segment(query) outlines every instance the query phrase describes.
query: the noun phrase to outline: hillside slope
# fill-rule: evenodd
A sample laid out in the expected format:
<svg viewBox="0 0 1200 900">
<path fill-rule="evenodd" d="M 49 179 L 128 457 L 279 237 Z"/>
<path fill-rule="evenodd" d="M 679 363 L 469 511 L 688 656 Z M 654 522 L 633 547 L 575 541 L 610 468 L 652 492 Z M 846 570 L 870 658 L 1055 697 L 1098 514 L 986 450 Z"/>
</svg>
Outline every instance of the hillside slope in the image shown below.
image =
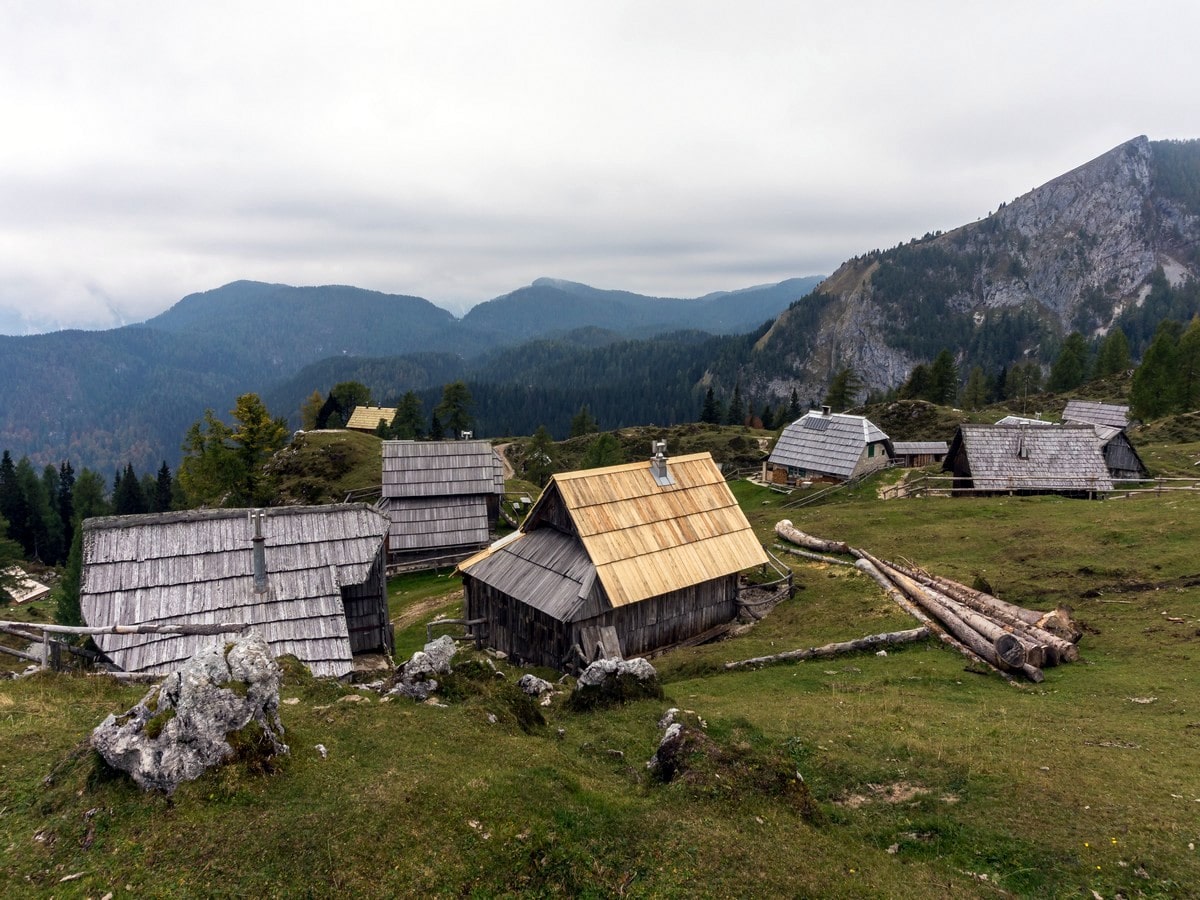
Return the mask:
<svg viewBox="0 0 1200 900">
<path fill-rule="evenodd" d="M 944 234 L 931 234 L 887 251 L 874 251 L 847 261 L 809 296 L 782 314 L 757 347 L 746 378 L 783 396 L 793 387 L 817 396 L 837 368 L 851 365 L 869 388 L 899 386 L 916 363 L 932 359 L 944 347 L 954 351 L 961 363 L 1000 367 L 1030 355 L 1045 360 L 1063 334 L 1077 329 L 1089 336 L 1102 333 L 1135 311 L 1149 293 L 1159 270 L 1174 285 L 1200 275 L 1200 142 L 1152 142 L 1143 136 L 1132 140 L 1004 205 L 985 219 Z"/>
</svg>

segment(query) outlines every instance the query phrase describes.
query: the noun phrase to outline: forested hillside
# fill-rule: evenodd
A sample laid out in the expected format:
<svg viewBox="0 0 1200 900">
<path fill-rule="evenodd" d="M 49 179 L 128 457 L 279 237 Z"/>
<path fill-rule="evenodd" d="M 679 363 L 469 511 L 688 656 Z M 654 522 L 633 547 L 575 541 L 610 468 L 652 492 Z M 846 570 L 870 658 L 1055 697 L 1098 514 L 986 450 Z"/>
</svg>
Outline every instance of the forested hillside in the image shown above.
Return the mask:
<svg viewBox="0 0 1200 900">
<path fill-rule="evenodd" d="M 186 298 L 147 323 L 101 332 L 70 331 L 30 337 L 0 337 L 0 386 L 7 400 L 0 408 L 0 446 L 39 465 L 56 464 L 67 458 L 104 471 L 114 471 L 131 461 L 140 471 L 178 460 L 183 431 L 210 407 L 223 417 L 236 396 L 250 390 L 265 396 L 273 409 L 297 423 L 300 403 L 313 392 L 350 378 L 371 385 L 379 401 L 468 376 L 492 383 L 505 380 L 523 357 L 540 354 L 537 347 L 491 363 L 480 355 L 551 334 L 576 350 L 684 328 L 721 333 L 749 328 L 775 315 L 818 279 L 808 278 L 691 300 L 660 299 L 548 280 L 477 306 L 467 323 L 425 300 L 341 286 L 302 288 L 242 281 Z M 530 375 L 530 386 L 543 386 L 542 375 Z M 503 431 L 499 415 L 489 419 Z"/>
</svg>

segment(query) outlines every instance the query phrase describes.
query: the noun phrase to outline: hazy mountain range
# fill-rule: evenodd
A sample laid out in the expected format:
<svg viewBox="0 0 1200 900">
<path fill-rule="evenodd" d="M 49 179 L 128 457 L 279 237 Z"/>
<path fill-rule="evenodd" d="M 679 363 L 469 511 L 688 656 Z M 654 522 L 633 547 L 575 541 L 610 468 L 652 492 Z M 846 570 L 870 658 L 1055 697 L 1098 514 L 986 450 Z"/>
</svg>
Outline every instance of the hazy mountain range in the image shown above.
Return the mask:
<svg viewBox="0 0 1200 900">
<path fill-rule="evenodd" d="M 1189 319 L 1200 306 L 1200 141 L 1152 142 L 1140 136 L 1000 207 L 986 219 L 851 258 L 824 282 L 814 276 L 686 300 L 655 298 L 547 278 L 474 307 L 460 319 L 422 298 L 382 294 L 350 287 L 293 287 L 241 281 L 186 298 L 146 323 L 102 332 L 68 331 L 28 337 L 0 337 L 0 446 L 43 465 L 64 459 L 108 471 L 130 460 L 141 471 L 178 459 L 182 434 L 209 406 L 223 415 L 246 390 L 260 392 L 273 412 L 295 418 L 303 398 L 347 379 L 363 381 L 385 405 L 409 389 L 420 393 L 428 413 L 445 381 L 466 379 L 476 400 L 477 431 L 482 435 L 527 434 L 543 423 L 562 436 L 573 413 L 586 402 L 604 427 L 694 420 L 708 387 L 725 401 L 737 386 L 754 407 L 785 402 L 794 389 L 805 402 L 818 402 L 835 371 L 850 366 L 869 390 L 897 387 L 916 365 L 949 348 L 964 373 L 975 364 L 991 373 L 1017 362 L 1051 362 L 1064 336 L 1075 329 L 1093 340 L 1120 325 L 1138 356 L 1162 318 Z"/>
<path fill-rule="evenodd" d="M 275 401 L 272 411 L 294 417 L 301 399 L 315 390 L 328 391 L 349 361 L 355 370 L 377 359 L 372 384 L 381 403 L 401 393 L 468 376 L 472 360 L 508 346 L 575 333 L 568 346 L 600 345 L 682 330 L 728 335 L 748 331 L 771 319 L 820 281 L 818 276 L 691 299 L 655 298 L 547 278 L 472 308 L 461 320 L 423 298 L 385 294 L 346 286 L 298 287 L 241 281 L 187 297 L 147 322 L 106 331 L 65 331 L 25 337 L 0 336 L 0 386 L 6 399 L 0 412 L 0 447 L 43 464 L 64 460 L 107 470 L 131 460 L 139 470 L 177 459 L 184 430 L 210 406 L 223 415 L 240 392 L 255 391 Z"/>
</svg>

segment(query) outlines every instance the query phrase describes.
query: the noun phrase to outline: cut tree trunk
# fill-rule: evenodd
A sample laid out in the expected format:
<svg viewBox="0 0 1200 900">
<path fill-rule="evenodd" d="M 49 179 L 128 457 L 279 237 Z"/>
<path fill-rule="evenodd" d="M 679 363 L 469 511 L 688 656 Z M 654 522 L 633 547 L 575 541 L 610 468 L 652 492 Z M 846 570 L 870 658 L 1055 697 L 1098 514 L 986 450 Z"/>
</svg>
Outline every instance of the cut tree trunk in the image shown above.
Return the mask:
<svg viewBox="0 0 1200 900">
<path fill-rule="evenodd" d="M 794 650 L 767 656 L 725 663 L 725 669 L 733 669 L 786 661 L 795 661 L 818 658 L 826 658 L 842 654 L 875 650 L 882 647 L 923 640 L 931 636 L 931 630 L 925 626 L 903 631 L 878 634 L 850 641 L 833 643 L 813 648 Z"/>
<path fill-rule="evenodd" d="M 889 563 L 893 567 L 928 585 L 932 586 L 969 607 L 1005 625 L 1009 626 L 1028 643 L 1042 647 L 1043 665 L 1056 665 L 1077 660 L 1080 656 L 1077 647 L 1069 641 L 1028 621 L 1030 617 L 1037 619 L 1043 618 L 1043 614 L 1022 608 L 943 577 Z M 1014 609 L 1031 615 L 1018 616 L 1013 613 Z"/>
<path fill-rule="evenodd" d="M 790 520 L 785 519 L 778 522 L 775 528 L 776 533 L 782 538 L 796 545 L 812 550 L 828 553 L 850 553 L 850 548 L 845 542 L 825 540 L 805 533 L 794 527 Z"/>
</svg>

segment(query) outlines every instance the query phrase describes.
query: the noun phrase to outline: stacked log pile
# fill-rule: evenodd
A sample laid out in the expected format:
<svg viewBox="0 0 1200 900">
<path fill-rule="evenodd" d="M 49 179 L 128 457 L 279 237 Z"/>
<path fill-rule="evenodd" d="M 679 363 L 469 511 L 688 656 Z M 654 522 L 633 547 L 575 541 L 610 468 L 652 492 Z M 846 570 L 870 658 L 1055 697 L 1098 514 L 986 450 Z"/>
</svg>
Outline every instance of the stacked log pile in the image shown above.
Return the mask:
<svg viewBox="0 0 1200 900">
<path fill-rule="evenodd" d="M 1077 643 L 1082 633 L 1071 619 L 1070 610 L 1061 607 L 1047 614 L 1017 606 L 978 590 L 910 565 L 880 560 L 867 551 L 804 534 L 785 519 L 775 526 L 779 537 L 803 548 L 831 553 L 847 553 L 856 558 L 856 568 L 873 578 L 900 607 L 919 621 L 935 635 L 968 658 L 992 668 L 1009 681 L 1019 674 L 1036 683 L 1044 681 L 1043 668 L 1067 663 L 1079 659 Z"/>
</svg>

